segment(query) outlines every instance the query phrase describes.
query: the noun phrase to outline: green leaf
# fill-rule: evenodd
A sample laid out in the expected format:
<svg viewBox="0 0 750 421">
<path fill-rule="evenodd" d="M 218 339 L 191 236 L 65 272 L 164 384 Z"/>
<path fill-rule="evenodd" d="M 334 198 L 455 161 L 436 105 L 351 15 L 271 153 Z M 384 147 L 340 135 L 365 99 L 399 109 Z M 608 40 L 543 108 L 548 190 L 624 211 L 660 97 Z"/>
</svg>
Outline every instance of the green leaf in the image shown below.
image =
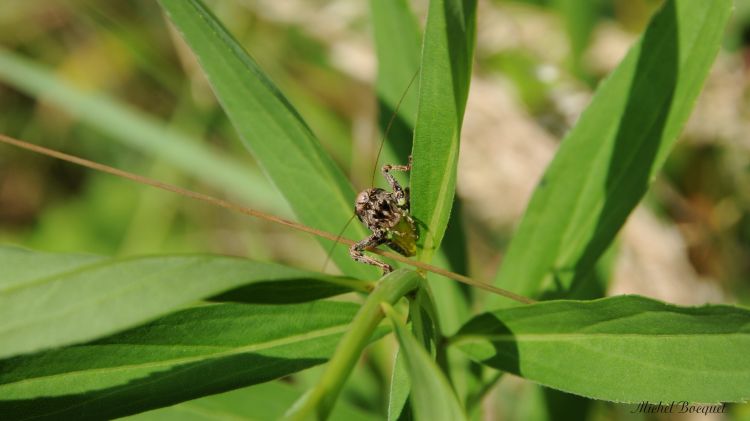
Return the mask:
<svg viewBox="0 0 750 421">
<path fill-rule="evenodd" d="M 471 73 L 476 21 L 476 0 L 431 0 L 428 12 L 421 63 L 419 102 L 413 149 L 414 166 L 411 176 L 411 210 L 420 225 L 420 240 L 422 247 L 419 259 L 428 262 L 441 243 L 449 219 L 456 182 L 456 168 L 459 150 L 460 133 L 468 92 Z"/>
<path fill-rule="evenodd" d="M 409 396 L 411 392 L 411 381 L 404 360 L 403 352 L 399 351 L 395 355 L 388 394 L 388 414 L 387 421 L 410 420 L 413 418 L 411 412 L 411 404 L 409 400 Z"/>
<path fill-rule="evenodd" d="M 119 102 L 101 93 L 89 92 L 56 76 L 46 69 L 10 51 L 0 48 L 0 80 L 46 103 L 52 104 L 125 145 L 157 158 L 220 189 L 224 189 L 252 203 L 254 207 L 282 214 L 290 214 L 288 206 L 262 175 L 250 169 L 247 165 L 189 136 L 167 127 L 166 123 Z"/>
<path fill-rule="evenodd" d="M 370 5 L 378 67 L 376 86 L 379 108 L 379 125 L 386 138 L 389 148 L 384 148 L 383 162 L 406 163 L 412 149 L 413 129 L 416 123 L 418 95 L 419 91 L 415 77 L 419 68 L 421 44 L 421 29 L 406 0 L 370 0 Z M 393 117 L 393 123 L 388 127 Z"/>
<path fill-rule="evenodd" d="M 278 378 L 323 362 L 330 356 L 342 334 L 346 331 L 359 306 L 350 303 L 318 301 L 310 303 L 290 305 L 251 305 L 225 304 L 196 307 L 167 316 L 152 323 L 93 343 L 0 361 L 0 414 L 12 419 L 110 419 Z"/>
<path fill-rule="evenodd" d="M 413 170 L 410 177 L 411 197 L 411 211 L 420 228 L 420 244 L 419 259 L 428 262 L 433 259 L 445 235 L 454 201 L 455 186 L 461 127 L 470 83 L 476 25 L 476 0 L 431 0 L 424 33 L 420 70 L 418 111 L 413 144 Z M 468 305 L 460 286 L 450 280 L 430 274 L 428 283 L 437 313 L 433 320 L 443 331 L 433 333 L 437 335 L 453 332 L 465 321 L 468 313 Z M 438 253 L 437 257 L 443 264 L 460 262 L 459 254 L 452 253 L 466 245 L 459 242 L 463 240 L 459 230 L 453 229 L 450 239 L 457 242 L 442 250 L 449 254 Z M 459 387 L 463 386 L 466 375 L 460 362 L 451 357 L 451 365 L 457 368 L 453 373 Z M 446 357 L 441 348 L 439 354 L 441 359 Z M 396 396 L 394 403 L 400 401 Z"/>
<path fill-rule="evenodd" d="M 275 381 L 217 395 L 211 396 L 124 418 L 129 421 L 204 421 L 233 419 L 238 420 L 263 420 L 274 421 L 279 419 L 283 416 L 284 412 L 302 393 L 297 388 L 290 384 L 280 381 Z M 369 414 L 346 402 L 341 402 L 334 409 L 329 420 L 334 421 L 364 420 L 369 421 L 377 421 L 379 417 Z"/>
<path fill-rule="evenodd" d="M 289 203 L 300 221 L 306 225 L 333 233 L 338 232 L 353 214 L 354 192 L 352 187 L 294 108 L 256 63 L 200 0 L 162 0 L 160 3 L 197 57 L 223 107 L 245 144 Z M 332 258 L 344 273 L 366 278 L 375 276 L 375 269 L 352 260 L 345 247 L 336 247 Z M 355 239 L 365 238 L 367 234 L 362 224 L 354 223 L 345 231 L 345 236 Z M 327 251 L 332 242 L 320 239 Z"/>
<path fill-rule="evenodd" d="M 137 325 L 191 304 L 199 300 L 248 284 L 257 284 L 255 302 L 279 302 L 275 287 L 281 288 L 288 296 L 288 301 L 302 301 L 305 294 L 309 300 L 348 291 L 364 284 L 269 263 L 258 263 L 238 258 L 204 255 L 179 255 L 113 259 L 88 256 L 40 253 L 11 247 L 0 247 L 0 261 L 4 270 L 0 273 L 0 351 L 0 358 L 91 340 Z M 237 300 L 247 301 L 247 290 L 241 289 L 234 293 Z M 270 292 L 267 297 L 263 295 L 263 290 Z"/>
<path fill-rule="evenodd" d="M 419 68 L 419 63 L 421 44 L 421 37 L 419 25 L 406 0 L 370 0 L 376 52 L 378 60 L 378 76 L 376 86 L 378 95 L 383 104 L 388 107 L 391 113 L 395 110 L 406 88 Z M 416 121 L 418 90 L 412 87 L 404 98 L 399 107 L 399 115 L 409 127 L 414 127 Z M 391 117 L 389 112 L 383 117 Z"/>
<path fill-rule="evenodd" d="M 591 301 L 549 301 L 483 314 L 468 322 L 450 342 L 478 361 L 559 390 L 592 398 L 620 402 L 663 401 L 719 402 L 747 401 L 750 394 L 750 310 L 720 305 L 697 307 L 680 307 L 637 296 L 618 296 Z"/>
<path fill-rule="evenodd" d="M 456 396 L 444 374 L 426 351 L 411 334 L 401 320 L 402 319 L 389 305 L 384 305 L 385 312 L 392 324 L 412 383 L 411 400 L 414 415 L 416 420 L 458 420 L 467 419 Z"/>
<path fill-rule="evenodd" d="M 409 319 L 412 328 L 411 331 L 421 345 L 431 355 L 435 355 L 438 350 L 440 339 L 440 328 L 436 314 L 434 301 L 428 288 L 419 288 L 409 302 Z"/>
<path fill-rule="evenodd" d="M 706 2 L 690 0 L 669 0 L 653 19 L 643 35 L 613 73 L 601 86 L 575 127 L 563 141 L 559 150 L 536 189 L 498 274 L 495 285 L 523 295 L 535 295 L 554 285 L 565 291 L 589 274 L 597 260 L 607 248 L 660 169 L 688 117 L 721 42 L 724 27 L 730 14 L 732 0 Z"/>
<path fill-rule="evenodd" d="M 416 118 L 418 93 L 416 80 L 407 93 L 406 90 L 419 68 L 420 46 L 420 27 L 405 0 L 370 0 L 378 64 L 377 88 L 380 105 L 381 129 L 385 131 L 389 121 L 402 96 L 403 100 L 398 109 L 398 114 L 392 126 L 387 140 L 389 148 L 384 148 L 384 162 L 405 163 L 411 150 L 411 137 Z M 433 294 L 441 321 L 446 330 L 454 333 L 466 320 L 464 312 L 467 306 L 460 286 L 448 279 L 436 279 L 435 274 L 429 274 L 429 287 Z M 437 254 L 434 264 L 445 267 L 449 262 L 454 271 L 465 274 L 465 239 L 458 220 L 454 220 L 445 233 L 447 241 L 441 250 L 445 251 L 445 259 L 441 254 Z M 452 219 L 459 203 L 454 200 Z"/>
</svg>

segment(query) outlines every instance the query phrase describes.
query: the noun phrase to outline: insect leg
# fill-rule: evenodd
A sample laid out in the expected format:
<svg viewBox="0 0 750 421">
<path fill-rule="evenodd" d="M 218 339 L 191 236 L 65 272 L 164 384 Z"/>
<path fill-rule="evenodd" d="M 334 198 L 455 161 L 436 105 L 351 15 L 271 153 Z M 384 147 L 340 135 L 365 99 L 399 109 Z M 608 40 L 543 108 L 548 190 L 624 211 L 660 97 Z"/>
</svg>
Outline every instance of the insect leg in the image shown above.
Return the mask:
<svg viewBox="0 0 750 421">
<path fill-rule="evenodd" d="M 390 273 L 393 269 L 391 266 L 379 260 L 368 256 L 363 253 L 364 250 L 372 248 L 384 243 L 386 240 L 384 232 L 379 231 L 372 234 L 368 237 L 351 246 L 349 250 L 351 256 L 355 261 L 376 266 L 380 268 L 384 274 Z"/>
<path fill-rule="evenodd" d="M 393 176 L 390 172 L 394 170 L 399 171 L 410 171 L 412 168 L 412 157 L 410 154 L 409 159 L 409 163 L 406 165 L 395 165 L 387 164 L 383 165 L 382 169 L 382 173 L 396 195 L 397 199 L 405 199 L 406 203 L 408 203 L 408 188 L 404 189 Z"/>
</svg>

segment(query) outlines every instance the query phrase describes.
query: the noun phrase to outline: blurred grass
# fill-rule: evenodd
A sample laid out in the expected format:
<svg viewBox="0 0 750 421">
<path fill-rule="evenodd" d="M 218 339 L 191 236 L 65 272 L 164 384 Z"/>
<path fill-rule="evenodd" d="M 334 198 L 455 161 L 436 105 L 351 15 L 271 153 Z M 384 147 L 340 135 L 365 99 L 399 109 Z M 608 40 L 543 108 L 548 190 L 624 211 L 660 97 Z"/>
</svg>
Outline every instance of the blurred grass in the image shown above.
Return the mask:
<svg viewBox="0 0 750 421">
<path fill-rule="evenodd" d="M 167 127 L 167 124 L 107 97 L 78 87 L 55 76 L 50 72 L 20 56 L 0 49 L 0 79 L 18 89 L 62 109 L 65 113 L 81 120 L 145 155 L 168 162 L 182 171 L 221 188 L 226 189 L 247 201 L 259 203 L 258 207 L 284 214 L 288 212 L 278 195 L 259 173 L 233 158 Z"/>
</svg>

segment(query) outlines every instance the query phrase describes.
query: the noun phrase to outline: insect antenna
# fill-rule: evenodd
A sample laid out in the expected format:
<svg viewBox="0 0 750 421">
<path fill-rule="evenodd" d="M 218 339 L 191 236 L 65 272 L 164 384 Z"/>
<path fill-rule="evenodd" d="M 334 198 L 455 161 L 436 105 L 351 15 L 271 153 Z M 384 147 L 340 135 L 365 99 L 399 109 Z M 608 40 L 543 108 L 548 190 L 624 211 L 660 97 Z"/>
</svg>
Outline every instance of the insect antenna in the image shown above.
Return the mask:
<svg viewBox="0 0 750 421">
<path fill-rule="evenodd" d="M 352 214 L 352 215 L 347 221 L 343 228 L 341 229 L 336 237 L 336 239 L 330 247 L 327 252 L 325 260 L 320 271 L 320 272 L 324 272 L 328 264 L 331 259 L 332 254 L 334 250 L 339 243 L 339 240 L 344 237 L 342 236 L 350 224 L 356 216 L 356 214 Z"/>
<path fill-rule="evenodd" d="M 383 148 L 385 141 L 396 118 L 401 105 L 417 77 L 419 73 L 419 67 L 415 72 L 398 101 L 390 117 L 379 143 L 378 151 L 374 163 L 370 182 L 370 186 L 374 186 L 374 181 L 377 170 L 378 164 Z M 321 272 L 325 272 L 327 266 L 335 249 L 347 228 L 354 219 L 357 214 L 353 214 L 348 220 L 337 236 L 337 240 L 332 244 L 327 253 L 322 267 Z"/>
<path fill-rule="evenodd" d="M 395 108 L 390 117 L 379 143 L 379 146 L 373 166 L 373 170 L 372 170 L 370 186 L 374 186 L 375 175 L 377 171 L 378 164 L 383 148 L 386 139 L 398 114 L 398 112 L 402 103 L 406 97 L 410 89 L 417 77 L 420 69 L 418 67 L 398 101 Z"/>
</svg>

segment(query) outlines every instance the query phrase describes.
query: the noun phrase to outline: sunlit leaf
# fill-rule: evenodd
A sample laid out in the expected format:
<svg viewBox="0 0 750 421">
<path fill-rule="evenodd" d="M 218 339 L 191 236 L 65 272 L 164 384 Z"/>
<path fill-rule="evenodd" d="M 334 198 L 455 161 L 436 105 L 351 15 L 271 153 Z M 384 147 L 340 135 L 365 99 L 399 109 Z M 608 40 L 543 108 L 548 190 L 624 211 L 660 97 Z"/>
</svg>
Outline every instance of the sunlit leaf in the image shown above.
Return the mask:
<svg viewBox="0 0 750 421">
<path fill-rule="evenodd" d="M 556 389 L 592 398 L 618 402 L 664 401 L 715 402 L 738 402 L 750 399 L 750 310 L 728 306 L 680 307 L 637 296 L 618 296 L 592 301 L 549 301 L 480 315 L 466 324 L 450 342 L 480 362 Z"/>
<path fill-rule="evenodd" d="M 140 324 L 189 305 L 197 301 L 242 286 L 246 287 L 227 294 L 227 299 L 239 301 L 280 302 L 279 293 L 284 292 L 287 302 L 310 300 L 348 291 L 362 283 L 304 271 L 270 263 L 259 263 L 239 258 L 205 255 L 176 255 L 113 259 L 91 256 L 41 253 L 10 247 L 0 247 L 0 261 L 4 270 L 0 273 L 0 351 L 0 358 L 94 339 Z"/>
<path fill-rule="evenodd" d="M 310 303 L 290 305 L 256 305 L 234 304 L 209 305 L 189 309 L 167 316 L 147 325 L 91 343 L 0 361 L 0 413 L 8 419 L 110 419 L 278 378 L 326 361 L 359 307 L 352 303 L 317 301 Z"/>
<path fill-rule="evenodd" d="M 333 233 L 337 233 L 353 214 L 354 190 L 295 109 L 253 59 L 200 0 L 162 0 L 160 3 L 197 57 L 224 109 L 247 147 L 290 204 L 300 221 L 306 225 Z M 355 262 L 350 257 L 345 247 L 336 247 L 332 258 L 345 273 L 362 277 L 374 277 L 376 272 L 372 267 Z M 348 238 L 361 239 L 367 235 L 361 223 L 350 224 L 345 234 Z M 326 250 L 330 248 L 331 241 L 320 239 Z"/>
<path fill-rule="evenodd" d="M 286 410 L 301 394 L 297 387 L 282 381 L 275 381 L 262 384 L 230 392 L 198 399 L 172 406 L 151 411 L 125 418 L 130 421 L 204 421 L 225 420 L 229 418 L 237 420 L 262 420 L 275 421 L 281 418 Z M 366 420 L 377 421 L 379 417 L 369 414 L 346 402 L 339 402 L 328 419 L 334 421 Z"/>
<path fill-rule="evenodd" d="M 545 289 L 569 290 L 589 274 L 599 258 L 607 248 L 662 166 L 688 117 L 721 42 L 723 31 L 731 10 L 732 0 L 711 1 L 671 0 L 666 2 L 647 28 L 640 41 L 636 43 L 614 72 L 599 87 L 591 103 L 563 142 L 536 189 L 497 276 L 496 285 L 527 296 L 539 294 Z"/>
<path fill-rule="evenodd" d="M 411 189 L 412 213 L 420 223 L 421 260 L 429 261 L 441 243 L 449 219 L 454 195 L 461 128 L 469 87 L 475 37 L 476 15 L 476 0 L 432 0 L 430 4 L 425 31 L 421 65 L 419 102 L 413 149 L 414 164 L 411 179 Z"/>
</svg>

